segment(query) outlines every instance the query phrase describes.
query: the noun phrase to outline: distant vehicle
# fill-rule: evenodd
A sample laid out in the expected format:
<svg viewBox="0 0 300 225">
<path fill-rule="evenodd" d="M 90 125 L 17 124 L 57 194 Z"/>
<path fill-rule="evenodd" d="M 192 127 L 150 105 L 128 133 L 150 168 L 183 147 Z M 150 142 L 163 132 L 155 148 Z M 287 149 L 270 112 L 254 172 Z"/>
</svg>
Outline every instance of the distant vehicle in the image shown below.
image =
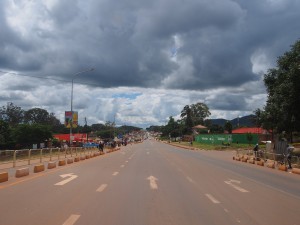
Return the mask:
<svg viewBox="0 0 300 225">
<path fill-rule="evenodd" d="M 92 142 L 86 142 L 88 143 L 84 143 L 83 146 L 84 147 L 98 147 L 99 144 Z"/>
</svg>

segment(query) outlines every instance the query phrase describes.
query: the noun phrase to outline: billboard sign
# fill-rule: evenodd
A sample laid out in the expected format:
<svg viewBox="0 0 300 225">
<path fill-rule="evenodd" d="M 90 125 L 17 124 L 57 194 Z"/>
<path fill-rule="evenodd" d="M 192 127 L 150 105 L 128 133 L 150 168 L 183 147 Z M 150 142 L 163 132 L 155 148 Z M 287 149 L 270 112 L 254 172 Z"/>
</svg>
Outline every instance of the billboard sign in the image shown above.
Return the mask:
<svg viewBox="0 0 300 225">
<path fill-rule="evenodd" d="M 73 111 L 73 115 L 71 111 L 65 111 L 65 126 L 66 128 L 70 128 L 71 126 L 71 122 L 72 124 L 72 128 L 77 128 L 78 124 L 78 113 L 77 111 Z"/>
</svg>

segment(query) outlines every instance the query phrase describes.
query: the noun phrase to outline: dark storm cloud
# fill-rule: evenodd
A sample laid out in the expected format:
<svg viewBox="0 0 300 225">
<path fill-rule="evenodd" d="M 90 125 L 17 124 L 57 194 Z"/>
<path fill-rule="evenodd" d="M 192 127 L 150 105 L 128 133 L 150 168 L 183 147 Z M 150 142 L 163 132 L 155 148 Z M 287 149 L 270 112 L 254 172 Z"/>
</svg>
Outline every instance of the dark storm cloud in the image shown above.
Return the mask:
<svg viewBox="0 0 300 225">
<path fill-rule="evenodd" d="M 300 20 L 299 4 L 297 0 L 283 1 L 260 0 L 250 1 L 216 0 L 201 0 L 130 1 L 98 1 L 94 0 L 84 1 L 57 1 L 54 5 L 37 2 L 32 9 L 40 20 L 34 21 L 28 20 L 29 25 L 25 35 L 7 22 L 8 11 L 4 10 L 7 1 L 1 2 L 0 13 L 1 32 L 0 41 L 1 50 L 0 55 L 0 67 L 13 70 L 25 71 L 35 74 L 48 74 L 70 80 L 75 73 L 89 67 L 95 67 L 96 71 L 78 76 L 78 81 L 94 84 L 103 87 L 116 87 L 121 86 L 187 89 L 200 90 L 223 87 L 236 87 L 251 81 L 256 81 L 260 79 L 252 70 L 251 58 L 256 51 L 262 50 L 273 64 L 277 56 L 287 49 L 299 36 L 296 21 Z M 180 43 L 175 42 L 176 37 Z"/>
</svg>

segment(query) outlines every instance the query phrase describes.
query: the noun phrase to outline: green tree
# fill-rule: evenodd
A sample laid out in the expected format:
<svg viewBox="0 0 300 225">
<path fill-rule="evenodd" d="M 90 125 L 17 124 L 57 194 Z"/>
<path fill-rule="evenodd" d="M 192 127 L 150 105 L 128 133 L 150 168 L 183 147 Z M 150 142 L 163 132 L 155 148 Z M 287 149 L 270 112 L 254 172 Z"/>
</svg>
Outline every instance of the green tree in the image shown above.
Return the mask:
<svg viewBox="0 0 300 225">
<path fill-rule="evenodd" d="M 47 140 L 52 139 L 52 133 L 50 127 L 45 125 L 35 124 L 21 124 L 19 125 L 18 125 L 12 129 L 12 134 L 14 138 L 16 144 L 22 148 L 31 148 L 32 144 L 36 144 L 43 143 Z"/>
<path fill-rule="evenodd" d="M 8 123 L 2 120 L 0 120 L 0 149 L 4 149 L 9 147 L 11 140 L 10 135 L 11 129 L 10 131 L 9 125 Z"/>
<path fill-rule="evenodd" d="M 24 114 L 24 110 L 21 109 L 21 107 L 16 106 L 11 102 L 9 102 L 8 101 L 7 106 L 2 106 L 0 109 L 0 119 L 1 119 L 7 122 L 10 126 L 14 126 L 23 122 Z"/>
<path fill-rule="evenodd" d="M 230 135 L 232 132 L 232 125 L 230 121 L 227 121 L 224 126 L 224 130 L 226 130 Z"/>
<path fill-rule="evenodd" d="M 199 124 L 203 125 L 205 121 L 205 119 L 211 115 L 211 114 L 207 105 L 203 103 L 195 103 L 197 104 L 187 105 L 185 106 L 181 112 L 181 118 L 185 125 L 184 129 L 184 133 L 187 134 L 191 134 L 192 132 L 192 127 L 195 125 L 199 125 Z"/>
<path fill-rule="evenodd" d="M 49 124 L 50 116 L 47 110 L 39 108 L 33 108 L 26 111 L 25 110 L 24 117 L 24 122 L 30 124 L 42 124 L 46 125 Z"/>
<path fill-rule="evenodd" d="M 291 50 L 287 52 L 283 55 L 278 58 L 277 63 L 277 67 L 269 70 L 264 76 L 264 82 L 267 89 L 268 97 L 267 102 L 264 108 L 264 116 L 263 118 L 266 126 L 266 121 L 269 126 L 271 125 L 277 133 L 282 133 L 280 132 L 285 131 L 289 133 L 292 140 L 292 131 L 299 131 L 300 127 L 300 66 L 300 40 L 298 40 L 292 47 L 291 45 Z"/>
<path fill-rule="evenodd" d="M 207 105 L 203 103 L 195 103 L 197 104 L 193 104 L 190 106 L 191 110 L 192 120 L 194 125 L 199 125 L 199 124 L 203 125 L 205 121 L 205 119 L 209 117 L 211 114 Z"/>
<path fill-rule="evenodd" d="M 194 125 L 192 118 L 192 111 L 189 105 L 186 105 L 181 112 L 181 116 L 182 120 L 183 121 L 185 126 L 184 129 L 184 133 L 187 134 L 191 134 L 192 132 L 192 128 Z"/>
<path fill-rule="evenodd" d="M 162 130 L 162 135 L 165 137 L 179 137 L 180 135 L 180 127 L 177 121 L 175 121 L 175 119 L 171 116 L 170 115 L 168 123 Z"/>
<path fill-rule="evenodd" d="M 221 134 L 224 133 L 224 128 L 222 126 L 215 124 L 211 124 L 213 125 L 209 126 L 209 129 L 210 133 L 217 133 Z"/>
</svg>

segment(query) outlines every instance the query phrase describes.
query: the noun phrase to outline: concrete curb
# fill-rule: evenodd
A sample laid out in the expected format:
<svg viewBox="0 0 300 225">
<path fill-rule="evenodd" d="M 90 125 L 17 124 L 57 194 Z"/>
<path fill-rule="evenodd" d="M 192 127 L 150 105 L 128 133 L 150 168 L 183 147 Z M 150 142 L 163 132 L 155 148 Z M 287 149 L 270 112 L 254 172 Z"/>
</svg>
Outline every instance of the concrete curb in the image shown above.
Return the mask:
<svg viewBox="0 0 300 225">
<path fill-rule="evenodd" d="M 38 164 L 40 165 L 35 165 L 34 168 L 34 173 L 36 173 L 41 172 L 45 170 L 45 168 L 44 164 Z"/>
<path fill-rule="evenodd" d="M 263 166 L 264 166 L 264 161 L 256 161 L 256 165 Z"/>
<path fill-rule="evenodd" d="M 293 168 L 292 171 L 292 173 L 299 174 L 300 176 L 300 169 L 298 168 Z"/>
<path fill-rule="evenodd" d="M 269 168 L 275 169 L 275 162 L 273 161 L 274 162 L 270 161 L 268 162 L 267 162 L 266 166 Z"/>
<path fill-rule="evenodd" d="M 25 168 L 17 169 L 15 175 L 15 177 L 20 178 L 18 177 L 28 176 L 29 174 L 29 168 L 27 167 Z"/>
<path fill-rule="evenodd" d="M 67 164 L 72 164 L 73 162 L 73 158 L 68 158 L 67 160 Z"/>
<path fill-rule="evenodd" d="M 8 181 L 8 172 L 1 172 L 0 175 L 0 183 Z"/>
<path fill-rule="evenodd" d="M 48 162 L 48 164 L 47 168 L 50 169 L 56 168 L 56 162 Z"/>
<path fill-rule="evenodd" d="M 278 167 L 278 171 L 279 170 L 287 172 L 288 169 L 287 169 L 286 165 L 279 165 Z"/>
<path fill-rule="evenodd" d="M 63 160 L 59 160 L 58 166 L 65 166 L 66 164 L 66 160 L 65 159 Z"/>
<path fill-rule="evenodd" d="M 250 159 L 249 158 L 248 163 L 253 164 L 255 164 L 255 160 L 254 159 Z"/>
</svg>

